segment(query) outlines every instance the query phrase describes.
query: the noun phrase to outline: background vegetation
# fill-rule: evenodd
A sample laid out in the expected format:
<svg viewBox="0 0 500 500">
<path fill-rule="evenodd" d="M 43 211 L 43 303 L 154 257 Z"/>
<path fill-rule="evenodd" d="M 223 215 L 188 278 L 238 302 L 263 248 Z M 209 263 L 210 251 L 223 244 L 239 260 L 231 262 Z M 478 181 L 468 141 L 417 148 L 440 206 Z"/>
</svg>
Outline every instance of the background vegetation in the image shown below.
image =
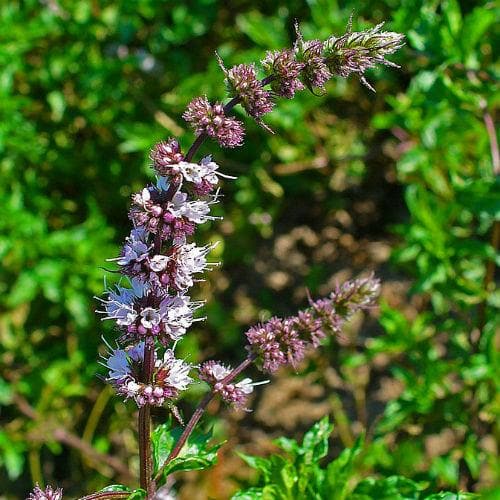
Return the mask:
<svg viewBox="0 0 500 500">
<path fill-rule="evenodd" d="M 278 133 L 271 135 L 249 122 L 245 147 L 221 153 L 212 144 L 204 147 L 238 181 L 226 182 L 220 212 L 226 219 L 204 227 L 204 240 L 222 240 L 214 257 L 224 262 L 198 290 L 208 317 L 178 347 L 193 362 L 217 355 L 230 362 L 241 359 L 242 334 L 247 326 L 270 315 L 291 313 L 306 303 L 306 286 L 314 296 L 327 293 L 337 280 L 374 270 L 383 281 L 382 307 L 303 364 L 301 376 L 284 371 L 252 400 L 252 414 L 222 413 L 223 419 L 212 417 L 216 435 L 229 441 L 219 452 L 219 465 L 206 472 L 177 477 L 180 498 L 227 498 L 240 487 L 252 485 L 255 476 L 233 449 L 259 455 L 277 451 L 270 439 L 282 435 L 298 438 L 318 419 L 326 414 L 334 424 L 329 459 L 357 443 L 356 459 L 345 474 L 356 483 L 368 474 L 379 478 L 402 474 L 434 491 L 442 488 L 482 492 L 483 498 L 498 498 L 500 417 L 498 313 L 500 297 L 495 288 L 500 216 L 499 162 L 494 123 L 498 100 L 498 8 L 490 1 L 424 0 L 355 0 L 189 1 L 14 0 L 0 4 L 0 255 L 3 263 L 0 272 L 0 492 L 7 498 L 23 498 L 34 480 L 63 486 L 70 499 L 137 473 L 134 405 L 115 398 L 96 375 L 103 372 L 96 355 L 111 332 L 95 318 L 95 295 L 102 293 L 105 259 L 116 255 L 129 227 L 127 212 L 129 196 L 153 176 L 146 156 L 154 141 L 175 135 L 186 148 L 193 138 L 180 116 L 192 96 L 224 97 L 223 79 L 212 53 L 217 49 L 228 65 L 261 59 L 265 51 L 293 43 L 293 19 L 300 19 L 306 38 L 341 34 L 353 9 L 356 30 L 387 20 L 389 29 L 407 34 L 407 46 L 393 58 L 402 70 L 376 70 L 370 76 L 378 94 L 372 94 L 356 80 L 333 79 L 325 96 L 316 97 L 304 92 L 291 102 L 281 101 L 267 121 Z M 190 395 L 180 405 L 190 412 Z"/>
</svg>

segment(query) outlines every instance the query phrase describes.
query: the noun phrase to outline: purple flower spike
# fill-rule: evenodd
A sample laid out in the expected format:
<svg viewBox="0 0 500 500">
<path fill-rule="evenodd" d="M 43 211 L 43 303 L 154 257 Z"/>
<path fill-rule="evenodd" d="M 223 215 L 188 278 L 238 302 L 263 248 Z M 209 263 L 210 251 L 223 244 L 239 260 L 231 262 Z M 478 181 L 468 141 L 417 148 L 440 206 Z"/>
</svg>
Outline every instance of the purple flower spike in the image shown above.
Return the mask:
<svg viewBox="0 0 500 500">
<path fill-rule="evenodd" d="M 273 372 L 283 365 L 290 364 L 294 369 L 304 359 L 306 348 L 311 347 L 316 348 L 326 336 L 327 332 L 335 335 L 339 334 L 344 323 L 357 311 L 371 307 L 374 303 L 380 291 L 380 282 L 372 277 L 348 281 L 334 290 L 329 297 L 314 301 L 310 300 L 310 308 L 304 311 L 300 311 L 297 316 L 285 319 L 273 318 L 266 323 L 257 325 L 249 329 L 246 334 L 249 345 L 247 349 L 256 355 L 263 371 Z"/>
</svg>

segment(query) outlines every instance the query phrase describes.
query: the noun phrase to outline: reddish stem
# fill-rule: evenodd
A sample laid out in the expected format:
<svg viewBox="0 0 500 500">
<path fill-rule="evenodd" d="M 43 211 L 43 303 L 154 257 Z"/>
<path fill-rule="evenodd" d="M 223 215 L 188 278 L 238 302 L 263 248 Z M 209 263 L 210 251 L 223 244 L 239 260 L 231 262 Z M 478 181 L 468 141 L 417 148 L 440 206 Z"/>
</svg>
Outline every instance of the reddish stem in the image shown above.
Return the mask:
<svg viewBox="0 0 500 500">
<path fill-rule="evenodd" d="M 213 390 L 206 394 L 199 404 L 189 421 L 179 439 L 170 453 L 168 457 L 160 468 L 155 478 L 156 481 L 160 478 L 167 464 L 178 456 L 197 423 L 198 423 L 206 408 L 215 395 Z M 256 354 L 252 354 L 227 375 L 227 376 L 219 382 L 224 385 L 229 383 L 250 365 L 251 365 L 256 358 Z"/>
<path fill-rule="evenodd" d="M 146 404 L 139 409 L 138 423 L 139 443 L 140 473 L 140 486 L 148 493 L 148 498 L 155 492 L 155 482 L 151 480 L 152 476 L 151 432 L 150 404 Z M 143 381 L 147 384 L 151 383 L 154 367 L 154 339 L 148 338 L 145 343 L 144 352 Z"/>
</svg>

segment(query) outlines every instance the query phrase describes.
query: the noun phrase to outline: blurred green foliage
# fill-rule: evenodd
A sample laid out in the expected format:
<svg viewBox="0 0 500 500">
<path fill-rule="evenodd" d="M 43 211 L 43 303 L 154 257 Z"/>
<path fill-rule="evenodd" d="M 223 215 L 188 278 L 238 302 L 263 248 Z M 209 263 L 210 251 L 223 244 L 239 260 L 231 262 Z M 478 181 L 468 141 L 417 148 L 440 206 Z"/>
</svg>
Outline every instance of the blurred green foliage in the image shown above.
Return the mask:
<svg viewBox="0 0 500 500">
<path fill-rule="evenodd" d="M 292 101 L 282 101 L 266 120 L 277 133 L 271 136 L 249 121 L 245 147 L 224 153 L 209 144 L 204 149 L 239 180 L 224 185 L 224 202 L 217 209 L 226 219 L 202 229 L 202 240 L 223 240 L 215 255 L 225 263 L 198 292 L 210 301 L 204 311 L 209 319 L 178 347 L 194 362 L 212 355 L 238 360 L 243 328 L 264 314 L 293 312 L 305 296 L 294 291 L 305 284 L 314 295 L 324 289 L 332 272 L 347 267 L 358 273 L 365 265 L 344 257 L 333 262 L 316 258 L 291 270 L 287 286 L 273 291 L 260 267 L 278 237 L 306 224 L 319 231 L 347 213 L 356 221 L 355 236 L 377 239 L 399 235 L 391 267 L 380 271 L 393 280 L 396 268 L 414 280 L 406 305 L 419 304 L 411 314 L 385 304 L 379 317 L 383 329 L 367 333 L 360 350 L 329 345 L 324 356 L 354 388 L 361 368 L 369 367 L 374 380 L 389 373 L 404 389 L 377 412 L 370 426 L 352 412 L 333 412 L 338 430 L 341 416 L 369 430 L 363 472 L 389 478 L 400 475 L 441 488 L 490 491 L 500 475 L 498 456 L 499 420 L 498 293 L 495 288 L 500 190 L 493 163 L 495 135 L 487 125 L 498 107 L 498 8 L 491 1 L 377 0 L 370 2 L 311 0 L 223 2 L 219 0 L 168 1 L 14 0 L 0 4 L 0 196 L 2 212 L 0 219 L 0 376 L 0 483 L 8 498 L 22 498 L 34 481 L 57 483 L 72 497 L 98 489 L 115 480 L 128 480 L 126 469 L 137 472 L 136 441 L 130 424 L 134 409 L 114 398 L 95 375 L 101 372 L 96 354 L 102 347 L 101 334 L 113 339 L 113 333 L 94 318 L 95 296 L 102 291 L 105 259 L 116 255 L 129 226 L 126 214 L 129 196 L 153 176 L 147 161 L 148 148 L 159 139 L 176 135 L 186 149 L 192 138 L 180 116 L 191 97 L 205 93 L 211 98 L 224 99 L 222 76 L 212 53 L 217 50 L 228 65 L 260 59 L 266 50 L 292 44 L 294 18 L 300 19 L 306 38 L 322 38 L 342 32 L 353 8 L 356 30 L 387 20 L 389 29 L 408 34 L 407 47 L 392 59 L 402 65 L 401 71 L 378 69 L 369 75 L 379 93 L 372 95 L 355 80 L 334 80 L 323 97 L 302 93 Z M 366 199 L 373 203 L 369 216 L 358 207 Z M 308 370 L 321 372 L 322 360 L 314 360 Z M 109 462 L 109 455 L 117 456 L 123 467 Z M 445 441 L 431 451 L 436 436 Z"/>
</svg>

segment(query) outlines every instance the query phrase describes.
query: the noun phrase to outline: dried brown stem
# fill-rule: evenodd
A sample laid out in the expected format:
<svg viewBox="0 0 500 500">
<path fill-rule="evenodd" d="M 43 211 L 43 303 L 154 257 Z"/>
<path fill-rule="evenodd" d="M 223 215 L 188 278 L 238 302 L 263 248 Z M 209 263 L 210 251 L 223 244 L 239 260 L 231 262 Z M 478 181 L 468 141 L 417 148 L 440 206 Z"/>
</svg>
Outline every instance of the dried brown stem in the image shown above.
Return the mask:
<svg viewBox="0 0 500 500">
<path fill-rule="evenodd" d="M 58 427 L 52 432 L 48 433 L 44 433 L 52 436 L 57 441 L 78 450 L 84 455 L 88 457 L 92 460 L 108 466 L 123 477 L 128 480 L 133 478 L 127 466 L 123 464 L 120 460 L 112 456 L 100 452 L 94 449 L 90 444 L 64 428 Z M 35 421 L 40 421 L 38 412 L 32 407 L 26 399 L 19 395 L 14 395 L 13 400 L 19 410 L 27 417 Z M 46 426 L 50 426 L 50 423 L 45 423 Z"/>
</svg>

